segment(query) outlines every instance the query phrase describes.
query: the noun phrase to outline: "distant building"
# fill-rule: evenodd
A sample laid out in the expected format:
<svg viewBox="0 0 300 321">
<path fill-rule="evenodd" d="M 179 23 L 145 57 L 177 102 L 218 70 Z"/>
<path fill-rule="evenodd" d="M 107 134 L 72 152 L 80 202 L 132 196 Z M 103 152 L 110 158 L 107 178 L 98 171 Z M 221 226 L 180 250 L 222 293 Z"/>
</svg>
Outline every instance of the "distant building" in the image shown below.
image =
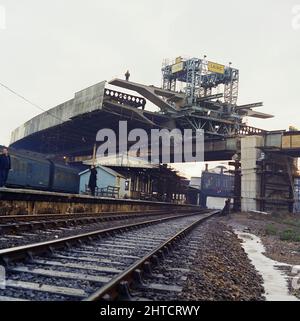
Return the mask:
<svg viewBox="0 0 300 321">
<path fill-rule="evenodd" d="M 104 193 L 108 187 L 116 187 L 118 191 L 115 197 L 118 198 L 126 198 L 126 194 L 129 199 L 130 197 L 130 181 L 126 180 L 124 176 L 112 169 L 99 165 L 96 166 L 97 172 L 97 188 L 96 193 L 98 190 L 99 194 L 102 188 L 103 192 L 103 196 L 107 196 L 107 193 Z M 91 170 L 87 169 L 80 173 L 79 172 L 80 178 L 80 184 L 79 193 L 82 194 L 88 193 L 88 184 L 90 175 L 90 171 Z M 97 195 L 100 196 L 102 195 Z"/>
<path fill-rule="evenodd" d="M 175 202 L 176 203 L 185 203 L 188 184 L 184 178 L 178 175 L 176 171 L 166 165 L 157 165 L 146 163 L 136 158 L 123 158 L 121 162 L 119 158 L 114 160 L 105 157 L 104 159 L 96 159 L 94 164 L 97 164 L 98 176 L 98 188 L 101 189 L 111 186 L 121 187 L 120 188 L 119 198 L 125 198 L 151 200 Z M 80 192 L 85 194 L 89 176 L 89 170 L 81 172 L 80 187 Z M 93 162 L 92 160 L 88 160 L 83 163 L 90 166 Z"/>
</svg>

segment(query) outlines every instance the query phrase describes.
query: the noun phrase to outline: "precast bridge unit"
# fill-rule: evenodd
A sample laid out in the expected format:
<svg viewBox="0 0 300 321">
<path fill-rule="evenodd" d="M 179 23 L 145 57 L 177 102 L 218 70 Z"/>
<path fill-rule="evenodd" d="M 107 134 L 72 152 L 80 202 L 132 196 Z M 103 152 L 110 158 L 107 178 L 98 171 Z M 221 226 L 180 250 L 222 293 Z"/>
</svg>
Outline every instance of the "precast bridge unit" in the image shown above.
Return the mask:
<svg viewBox="0 0 300 321">
<path fill-rule="evenodd" d="M 241 188 L 234 189 L 242 194 L 234 197 L 240 198 L 242 209 L 267 210 L 280 205 L 284 209 L 292 209 L 294 200 L 293 183 L 295 172 L 293 168 L 294 158 L 300 156 L 300 145 L 290 144 L 290 148 L 286 148 L 286 139 L 291 133 L 283 131 L 275 132 L 268 132 L 262 129 L 249 126 L 245 123 L 245 117 L 252 117 L 266 119 L 274 116 L 255 110 L 263 105 L 261 101 L 248 104 L 238 104 L 238 90 L 240 78 L 239 70 L 233 67 L 231 63 L 227 66 L 210 61 L 205 58 L 190 58 L 178 57 L 173 61 L 164 60 L 162 68 L 162 86 L 146 85 L 129 80 L 115 79 L 108 82 L 104 81 L 77 92 L 73 98 L 33 118 L 13 131 L 11 138 L 11 144 L 14 148 L 35 151 L 72 162 L 80 162 L 93 158 L 97 132 L 103 128 L 112 129 L 118 136 L 119 120 L 127 120 L 128 131 L 138 128 L 144 129 L 148 133 L 153 129 L 191 129 L 195 132 L 200 129 L 204 131 L 204 161 L 235 159 L 241 166 L 234 169 L 241 177 Z M 278 181 L 269 182 L 270 173 L 276 173 L 278 166 L 268 164 L 276 159 L 281 167 Z M 281 185 L 281 194 L 276 188 Z M 156 111 L 152 111 L 154 104 Z"/>
<path fill-rule="evenodd" d="M 149 131 L 154 128 L 204 130 L 205 136 L 205 160 L 218 160 L 231 158 L 237 149 L 236 140 L 237 135 L 261 134 L 263 130 L 248 126 L 243 121 L 244 116 L 268 118 L 273 116 L 264 113 L 253 111 L 253 107 L 260 107 L 262 103 L 243 105 L 237 105 L 239 73 L 237 69 L 195 58 L 185 59 L 178 57 L 175 62 L 169 65 L 165 63 L 162 69 L 163 77 L 163 87 L 159 87 L 146 85 L 120 79 L 114 79 L 108 83 L 104 81 L 75 93 L 74 98 L 67 101 L 33 118 L 12 132 L 11 145 L 16 148 L 20 148 L 72 159 L 91 157 L 98 130 L 104 128 L 113 129 L 117 134 L 119 121 L 128 120 L 128 131 L 135 128 L 141 128 Z M 155 105 L 158 110 L 154 112 L 147 108 L 147 100 Z M 182 87 L 178 89 L 180 83 Z"/>
</svg>

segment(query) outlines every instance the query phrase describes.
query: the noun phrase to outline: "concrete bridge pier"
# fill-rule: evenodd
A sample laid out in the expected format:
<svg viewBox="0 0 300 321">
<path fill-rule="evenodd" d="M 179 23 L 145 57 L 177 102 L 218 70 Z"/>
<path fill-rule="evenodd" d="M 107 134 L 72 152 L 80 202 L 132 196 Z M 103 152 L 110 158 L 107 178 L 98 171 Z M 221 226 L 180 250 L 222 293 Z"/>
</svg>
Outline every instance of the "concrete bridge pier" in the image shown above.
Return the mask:
<svg viewBox="0 0 300 321">
<path fill-rule="evenodd" d="M 263 211 L 272 212 L 277 211 L 292 212 L 294 200 L 294 174 L 296 170 L 296 162 L 297 158 L 292 157 L 283 153 L 281 149 L 267 148 L 265 144 L 265 136 L 254 136 L 241 137 L 241 207 L 242 211 Z"/>
</svg>

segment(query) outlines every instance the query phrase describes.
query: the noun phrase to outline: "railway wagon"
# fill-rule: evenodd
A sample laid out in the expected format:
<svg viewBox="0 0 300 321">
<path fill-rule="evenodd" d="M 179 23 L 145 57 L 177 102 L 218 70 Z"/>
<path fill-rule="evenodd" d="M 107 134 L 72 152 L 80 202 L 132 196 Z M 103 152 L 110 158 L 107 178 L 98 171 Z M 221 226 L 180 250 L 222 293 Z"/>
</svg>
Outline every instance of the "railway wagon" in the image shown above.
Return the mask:
<svg viewBox="0 0 300 321">
<path fill-rule="evenodd" d="M 76 168 L 62 164 L 51 162 L 51 165 L 50 165 L 52 173 L 50 175 L 51 179 L 50 183 L 51 189 L 52 191 L 70 193 L 78 193 L 79 191 L 79 182 L 80 180 L 79 175 L 80 169 Z"/>
<path fill-rule="evenodd" d="M 72 193 L 78 193 L 79 187 L 79 175 L 80 170 L 76 168 L 50 160 L 44 155 L 21 150 L 18 150 L 10 148 L 10 152 L 12 169 L 9 173 L 6 186 L 16 188 L 26 188 L 57 192 Z M 1 150 L 4 146 L 0 146 Z"/>
<path fill-rule="evenodd" d="M 44 190 L 48 190 L 50 187 L 50 170 L 49 161 L 45 159 L 35 157 L 14 152 L 15 151 L 10 151 L 11 160 L 11 164 L 12 170 L 9 172 L 8 179 L 6 186 L 9 187 L 16 187 L 37 189 Z"/>
</svg>

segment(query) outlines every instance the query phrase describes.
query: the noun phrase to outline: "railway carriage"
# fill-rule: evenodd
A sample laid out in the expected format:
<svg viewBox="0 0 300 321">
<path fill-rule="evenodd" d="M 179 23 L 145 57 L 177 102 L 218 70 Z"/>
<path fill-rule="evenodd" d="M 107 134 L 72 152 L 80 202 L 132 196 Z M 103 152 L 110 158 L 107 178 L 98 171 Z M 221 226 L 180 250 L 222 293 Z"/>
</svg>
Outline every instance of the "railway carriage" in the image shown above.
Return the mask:
<svg viewBox="0 0 300 321">
<path fill-rule="evenodd" d="M 17 150 L 10 148 L 10 152 L 12 169 L 9 174 L 6 186 L 16 188 L 25 188 L 67 193 L 78 193 L 79 189 L 79 174 L 80 170 L 77 168 L 53 161 L 48 158 L 44 155 L 21 150 Z M 4 148 L 0 145 L 0 149 Z"/>
</svg>

